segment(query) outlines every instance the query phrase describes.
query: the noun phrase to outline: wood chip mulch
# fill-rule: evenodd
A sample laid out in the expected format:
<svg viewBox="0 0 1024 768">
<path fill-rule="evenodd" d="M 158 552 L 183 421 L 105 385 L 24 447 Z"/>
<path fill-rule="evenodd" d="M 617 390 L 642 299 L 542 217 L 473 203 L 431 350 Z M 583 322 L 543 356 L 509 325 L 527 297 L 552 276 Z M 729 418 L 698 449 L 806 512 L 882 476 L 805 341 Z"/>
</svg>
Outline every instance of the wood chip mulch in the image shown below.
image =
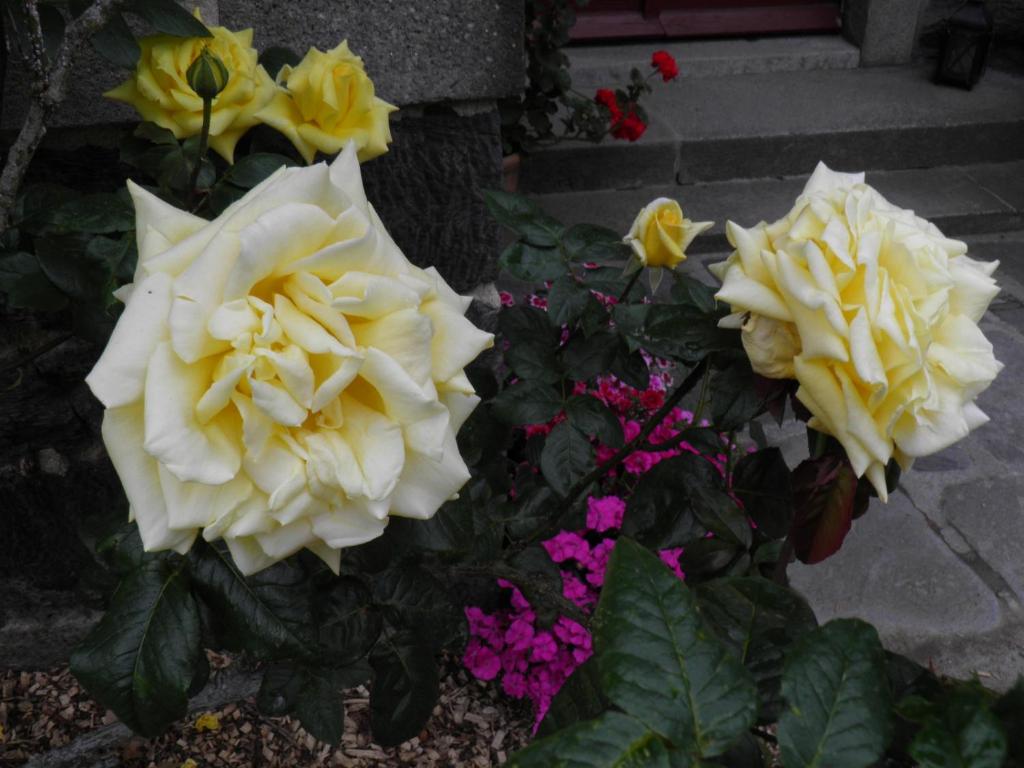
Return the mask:
<svg viewBox="0 0 1024 768">
<path fill-rule="evenodd" d="M 384 749 L 370 741 L 368 692 L 363 688 L 351 690 L 346 700 L 343 743 L 335 747 L 319 742 L 290 717 L 269 717 L 259 714 L 252 697 L 214 709 L 195 713 L 153 741 L 134 737 L 117 746 L 118 761 L 125 768 L 269 768 L 274 766 L 363 768 L 370 766 L 415 766 L 419 767 L 470 766 L 481 768 L 500 765 L 528 741 L 532 718 L 529 708 L 502 695 L 495 686 L 473 680 L 455 660 L 449 660 L 442 671 L 441 697 L 422 733 L 396 748 Z M 115 715 L 103 709 L 84 692 L 66 666 L 43 672 L 0 672 L 0 768 L 23 766 L 33 757 L 70 744 L 75 739 L 117 722 Z"/>
</svg>

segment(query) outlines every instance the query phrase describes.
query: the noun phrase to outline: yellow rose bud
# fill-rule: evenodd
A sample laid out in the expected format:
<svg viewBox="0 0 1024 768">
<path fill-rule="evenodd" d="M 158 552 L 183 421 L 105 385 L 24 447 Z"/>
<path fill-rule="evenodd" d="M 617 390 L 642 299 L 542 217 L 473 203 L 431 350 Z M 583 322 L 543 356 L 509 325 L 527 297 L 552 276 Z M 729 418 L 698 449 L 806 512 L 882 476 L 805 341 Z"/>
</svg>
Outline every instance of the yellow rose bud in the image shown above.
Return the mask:
<svg viewBox="0 0 1024 768">
<path fill-rule="evenodd" d="M 647 267 L 657 267 L 674 268 L 686 258 L 685 250 L 696 236 L 713 226 L 713 222 L 694 222 L 685 218 L 678 202 L 668 198 L 658 198 L 643 208 L 637 216 L 623 242 L 630 246 L 641 264 Z"/>
<path fill-rule="evenodd" d="M 892 204 L 864 182 L 864 174 L 835 173 L 820 163 L 791 212 L 779 221 L 746 229 L 729 222 L 726 232 L 736 251 L 710 269 L 723 283 L 716 298 L 731 305 L 733 313 L 719 323 L 725 327 L 741 327 L 743 342 L 755 370 L 765 376 L 797 379 L 796 398 L 813 414 L 808 426 L 833 436 L 842 444 L 858 476 L 866 476 L 884 500 L 886 495 L 885 467 L 893 458 L 906 470 L 915 458 L 944 449 L 989 419 L 974 402 L 1002 368 L 978 323 L 999 289 L 991 275 L 998 263 L 981 263 L 967 257 L 965 243 L 947 238 L 932 224 Z"/>
<path fill-rule="evenodd" d="M 777 379 L 796 378 L 792 359 L 802 351 L 800 341 L 791 324 L 779 322 L 771 318 L 751 313 L 744 319 L 741 329 L 741 340 L 750 360 L 753 370 L 764 377 Z"/>
<path fill-rule="evenodd" d="M 189 70 L 206 50 L 210 57 L 218 59 L 227 72 L 224 85 L 212 102 L 209 146 L 229 162 L 233 162 L 234 147 L 243 134 L 259 122 L 255 114 L 273 97 L 275 86 L 268 73 L 257 62 L 257 53 L 252 47 L 252 29 L 232 32 L 223 27 L 208 27 L 213 38 L 182 38 L 163 35 L 146 37 L 139 40 L 141 54 L 135 73 L 104 96 L 132 105 L 144 119 L 169 130 L 179 139 L 197 135 L 201 132 L 203 120 L 203 96 L 190 85 Z"/>
<path fill-rule="evenodd" d="M 199 55 L 190 66 L 187 71 L 187 81 L 194 92 L 204 99 L 213 99 L 226 87 L 229 77 L 229 73 L 223 62 L 207 48 L 203 48 Z"/>
<path fill-rule="evenodd" d="M 388 115 L 397 108 L 376 97 L 373 83 L 365 72 L 362 59 L 350 51 L 346 40 L 326 54 L 312 47 L 296 67 L 283 66 L 277 77 L 279 87 L 273 99 L 258 115 L 259 119 L 284 134 L 294 145 L 308 163 L 312 163 L 317 151 L 330 155 L 339 152 L 349 140 L 355 142 L 360 163 L 385 153 L 391 140 Z"/>
</svg>

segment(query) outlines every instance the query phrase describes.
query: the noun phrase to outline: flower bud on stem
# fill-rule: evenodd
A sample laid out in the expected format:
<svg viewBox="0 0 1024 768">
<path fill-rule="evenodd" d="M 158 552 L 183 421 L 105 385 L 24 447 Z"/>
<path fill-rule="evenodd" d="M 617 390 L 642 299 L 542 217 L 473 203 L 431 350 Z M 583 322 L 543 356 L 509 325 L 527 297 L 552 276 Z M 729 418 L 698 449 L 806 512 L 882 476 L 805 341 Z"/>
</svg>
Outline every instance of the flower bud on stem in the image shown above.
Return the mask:
<svg viewBox="0 0 1024 768">
<path fill-rule="evenodd" d="M 189 185 L 192 198 L 196 196 L 199 175 L 207 150 L 211 120 L 212 102 L 228 83 L 229 73 L 222 60 L 205 46 L 200 53 L 188 68 L 186 75 L 189 86 L 203 101 L 203 119 L 199 143 Z"/>
</svg>

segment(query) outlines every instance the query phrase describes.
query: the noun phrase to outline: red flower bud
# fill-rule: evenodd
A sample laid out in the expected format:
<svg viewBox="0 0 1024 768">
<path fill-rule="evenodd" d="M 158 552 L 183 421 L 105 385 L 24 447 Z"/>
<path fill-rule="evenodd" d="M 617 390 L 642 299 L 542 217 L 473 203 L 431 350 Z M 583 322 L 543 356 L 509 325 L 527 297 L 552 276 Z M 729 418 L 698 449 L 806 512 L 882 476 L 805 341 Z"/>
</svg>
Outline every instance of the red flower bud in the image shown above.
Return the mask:
<svg viewBox="0 0 1024 768">
<path fill-rule="evenodd" d="M 677 77 L 679 73 L 678 65 L 676 61 L 667 51 L 660 50 L 652 53 L 651 66 L 659 71 L 662 76 L 663 81 L 667 82 Z"/>
</svg>

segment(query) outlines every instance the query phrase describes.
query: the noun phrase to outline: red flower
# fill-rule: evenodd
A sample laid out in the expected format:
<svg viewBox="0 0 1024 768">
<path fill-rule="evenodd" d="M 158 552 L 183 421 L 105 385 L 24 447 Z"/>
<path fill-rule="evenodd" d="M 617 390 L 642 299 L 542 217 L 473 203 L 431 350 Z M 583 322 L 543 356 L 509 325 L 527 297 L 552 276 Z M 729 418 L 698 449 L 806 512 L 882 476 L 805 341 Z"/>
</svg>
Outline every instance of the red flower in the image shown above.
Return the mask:
<svg viewBox="0 0 1024 768">
<path fill-rule="evenodd" d="M 667 82 L 677 77 L 679 73 L 678 65 L 676 61 L 667 51 L 660 50 L 652 53 L 651 66 L 659 71 L 662 76 L 663 81 Z"/>
<path fill-rule="evenodd" d="M 622 116 L 615 93 L 609 89 L 598 89 L 595 96 L 595 102 L 609 110 L 611 121 L 613 124 L 621 120 Z"/>
<path fill-rule="evenodd" d="M 642 136 L 645 131 L 647 126 L 641 119 L 636 112 L 631 110 L 623 119 L 613 125 L 611 133 L 615 138 L 628 140 L 632 142 L 637 140 Z"/>
</svg>

